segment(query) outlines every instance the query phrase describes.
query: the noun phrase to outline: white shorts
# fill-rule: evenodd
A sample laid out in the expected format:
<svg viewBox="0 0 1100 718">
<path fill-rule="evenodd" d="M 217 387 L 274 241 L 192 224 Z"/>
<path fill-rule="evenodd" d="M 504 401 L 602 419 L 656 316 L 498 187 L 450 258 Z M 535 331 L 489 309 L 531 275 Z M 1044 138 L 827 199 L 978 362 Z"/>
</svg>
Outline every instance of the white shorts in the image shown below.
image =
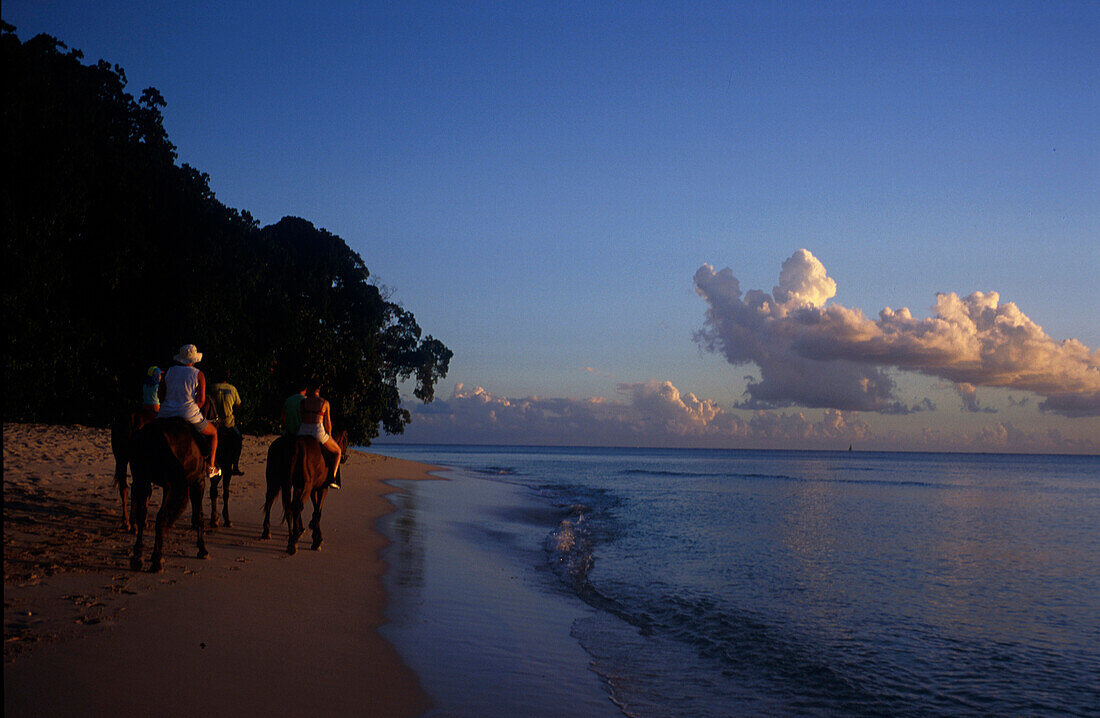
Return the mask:
<svg viewBox="0 0 1100 718">
<path fill-rule="evenodd" d="M 330 438 L 321 424 L 303 424 L 300 425 L 298 436 L 308 436 L 316 438 L 323 447 Z"/>
</svg>

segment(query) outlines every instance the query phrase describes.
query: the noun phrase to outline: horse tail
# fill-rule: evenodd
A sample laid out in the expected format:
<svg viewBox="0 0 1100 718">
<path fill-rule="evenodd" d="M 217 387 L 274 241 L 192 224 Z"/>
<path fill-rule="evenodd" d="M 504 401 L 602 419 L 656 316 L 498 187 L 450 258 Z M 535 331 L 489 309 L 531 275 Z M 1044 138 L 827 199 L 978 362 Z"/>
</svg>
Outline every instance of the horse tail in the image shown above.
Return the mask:
<svg viewBox="0 0 1100 718">
<path fill-rule="evenodd" d="M 290 499 L 289 503 L 284 503 L 284 507 L 288 505 L 291 512 L 297 513 L 304 508 L 305 469 L 306 453 L 300 440 L 294 439 L 290 465 L 289 481 Z"/>
<path fill-rule="evenodd" d="M 132 438 L 132 423 L 126 414 L 115 419 L 111 426 L 111 450 L 115 460 L 114 480 L 116 485 L 125 486 L 127 474 L 127 465 L 130 453 L 130 445 Z"/>
</svg>

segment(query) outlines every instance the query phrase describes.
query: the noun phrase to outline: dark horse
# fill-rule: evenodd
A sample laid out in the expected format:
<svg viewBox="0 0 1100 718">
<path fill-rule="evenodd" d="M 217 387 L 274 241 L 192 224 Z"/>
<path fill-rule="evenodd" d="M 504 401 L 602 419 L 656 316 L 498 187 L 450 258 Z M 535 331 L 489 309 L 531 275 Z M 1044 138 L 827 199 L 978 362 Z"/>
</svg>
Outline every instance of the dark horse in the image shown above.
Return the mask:
<svg viewBox="0 0 1100 718">
<path fill-rule="evenodd" d="M 133 532 L 132 512 L 127 512 L 127 501 L 129 490 L 127 479 L 127 469 L 132 451 L 133 438 L 142 427 L 156 418 L 156 413 L 143 407 L 124 411 L 111 426 L 111 446 L 115 461 L 114 479 L 118 489 L 121 501 L 122 526 L 126 530 Z M 222 486 L 223 502 L 222 516 L 226 527 L 232 526 L 229 514 L 230 483 L 233 473 L 237 469 L 242 448 L 242 438 L 236 431 L 218 425 L 218 449 L 215 459 L 217 464 L 225 470 L 222 475 L 214 477 L 210 482 L 211 528 L 218 527 L 217 501 L 219 482 Z M 218 414 L 213 402 L 208 398 L 201 410 L 207 421 L 218 422 Z"/>
<path fill-rule="evenodd" d="M 202 504 L 206 475 L 206 463 L 198 442 L 199 437 L 188 422 L 181 419 L 173 418 L 153 421 L 140 429 L 133 438 L 130 462 L 133 475 L 133 523 L 136 528 L 136 539 L 131 560 L 131 569 L 136 571 L 142 568 L 143 538 L 148 501 L 154 483 L 163 488 L 163 498 L 156 519 L 156 529 L 150 572 L 160 572 L 163 568 L 163 544 L 168 531 L 186 507 L 189 499 L 192 505 L 192 524 L 197 534 L 198 558 L 205 558 L 209 555 L 205 546 Z"/>
<path fill-rule="evenodd" d="M 121 503 L 122 528 L 132 532 L 134 528 L 127 506 L 129 491 L 127 479 L 127 468 L 131 458 L 133 438 L 142 427 L 154 419 L 156 414 L 152 411 L 143 407 L 137 407 L 125 411 L 111 424 L 111 448 L 115 461 L 114 481 L 118 489 Z"/>
<path fill-rule="evenodd" d="M 216 428 L 218 433 L 218 445 L 216 455 L 216 463 L 222 470 L 221 474 L 211 478 L 209 494 L 211 505 L 210 527 L 215 529 L 218 525 L 218 517 L 217 504 L 219 483 L 222 488 L 222 517 L 227 528 L 232 526 L 229 513 L 230 484 L 232 477 L 237 470 L 243 443 L 241 435 L 233 429 L 224 427 L 218 424 Z"/>
<path fill-rule="evenodd" d="M 281 494 L 285 520 L 288 524 L 289 533 L 287 551 L 290 555 L 296 553 L 298 540 L 303 532 L 302 519 L 305 497 L 310 497 L 314 510 L 309 526 L 313 532 L 312 550 L 318 550 L 323 542 L 323 538 L 320 525 L 322 504 L 327 493 L 327 481 L 332 455 L 323 451 L 319 442 L 313 437 L 282 436 L 273 441 L 269 448 L 266 474 L 267 484 L 264 510 L 265 514 L 261 539 L 270 539 L 270 510 L 275 498 Z M 348 459 L 346 431 L 339 431 L 331 435 L 341 449 L 341 465 Z"/>
</svg>

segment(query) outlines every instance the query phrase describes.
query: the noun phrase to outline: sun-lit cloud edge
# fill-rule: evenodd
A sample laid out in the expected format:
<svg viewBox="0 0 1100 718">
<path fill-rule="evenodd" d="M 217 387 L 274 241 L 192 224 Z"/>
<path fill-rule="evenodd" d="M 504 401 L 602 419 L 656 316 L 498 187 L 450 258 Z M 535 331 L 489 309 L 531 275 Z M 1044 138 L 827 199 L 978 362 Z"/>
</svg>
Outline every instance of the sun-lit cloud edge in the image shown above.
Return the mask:
<svg viewBox="0 0 1100 718">
<path fill-rule="evenodd" d="M 877 320 L 868 318 L 859 310 L 828 302 L 837 294 L 837 285 L 814 254 L 801 248 L 784 262 L 772 293 L 754 289 L 744 293 L 730 268 L 719 271 L 704 263 L 694 275 L 695 290 L 708 303 L 703 326 L 694 337 L 702 348 L 723 355 L 732 366 L 754 364 L 760 371 L 760 379 L 750 379 L 740 407 L 750 409 L 801 407 L 902 414 L 935 409 L 928 398 L 909 405 L 899 399 L 892 371 L 914 372 L 954 383 L 967 411 L 985 412 L 976 402 L 975 386 L 1022 390 L 1040 396 L 1039 410 L 1071 418 L 1100 417 L 1100 353 L 1073 339 L 1055 341 L 1012 302 L 1001 303 L 998 292 L 974 292 L 964 298 L 952 292 L 937 294 L 932 317 L 916 319 L 908 308 L 880 310 Z"/>
</svg>

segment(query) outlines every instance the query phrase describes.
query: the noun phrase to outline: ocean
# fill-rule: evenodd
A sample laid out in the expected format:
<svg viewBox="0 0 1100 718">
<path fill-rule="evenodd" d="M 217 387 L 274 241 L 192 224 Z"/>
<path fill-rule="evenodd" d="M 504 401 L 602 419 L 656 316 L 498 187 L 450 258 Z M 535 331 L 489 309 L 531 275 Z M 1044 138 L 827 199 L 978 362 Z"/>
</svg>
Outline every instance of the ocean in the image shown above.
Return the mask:
<svg viewBox="0 0 1100 718">
<path fill-rule="evenodd" d="M 1100 715 L 1100 457 L 1066 456 L 394 445 L 373 445 L 369 451 L 451 467 L 444 482 L 394 482 L 405 491 L 392 497 L 398 509 L 380 525 L 394 543 L 384 552 L 391 614 L 382 632 L 419 676 L 436 705 L 430 716 L 577 716 L 902 715 Z"/>
</svg>

